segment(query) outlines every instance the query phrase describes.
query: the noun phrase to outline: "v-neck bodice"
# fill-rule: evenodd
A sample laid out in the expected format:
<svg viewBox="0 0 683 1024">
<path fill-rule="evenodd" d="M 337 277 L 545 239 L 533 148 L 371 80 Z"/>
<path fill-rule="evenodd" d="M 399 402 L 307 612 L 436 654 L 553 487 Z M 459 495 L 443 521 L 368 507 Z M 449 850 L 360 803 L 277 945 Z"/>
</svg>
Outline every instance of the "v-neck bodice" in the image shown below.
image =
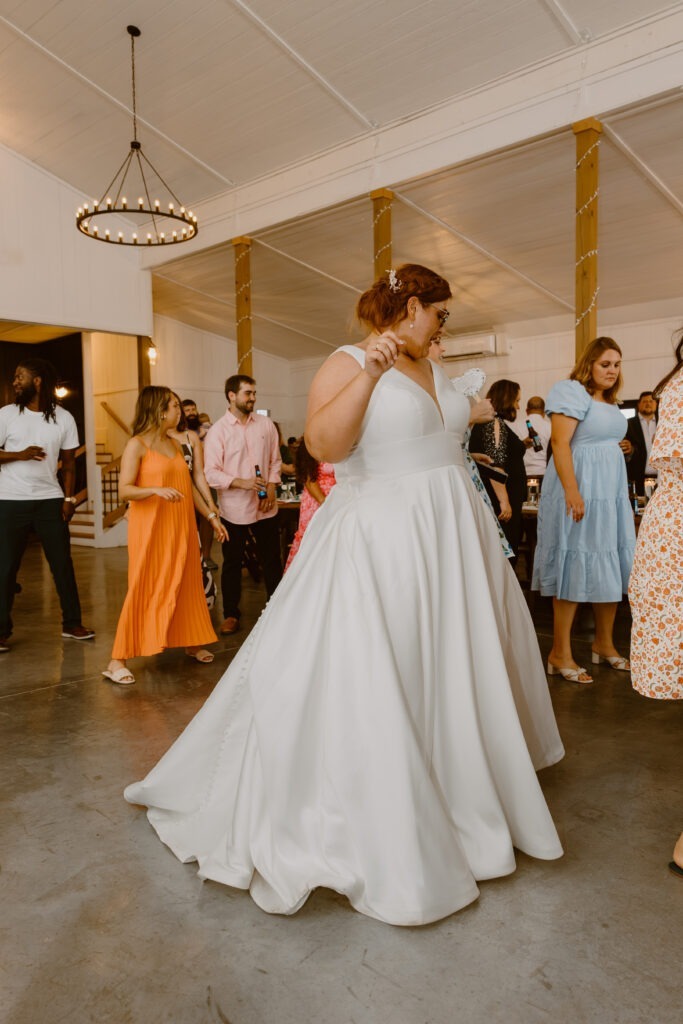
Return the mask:
<svg viewBox="0 0 683 1024">
<path fill-rule="evenodd" d="M 434 370 L 434 363 L 429 362 L 429 368 L 432 375 L 434 394 L 432 393 L 415 379 L 402 371 L 395 366 L 388 372 L 398 374 L 410 382 L 427 396 L 435 406 L 440 418 L 442 426 L 445 430 L 445 421 L 439 398 L 437 391 L 437 379 Z"/>
<path fill-rule="evenodd" d="M 354 476 L 375 473 L 383 463 L 413 472 L 432 464 L 444 464 L 462 461 L 461 449 L 468 423 L 470 407 L 466 397 L 457 393 L 441 367 L 432 365 L 436 400 L 415 380 L 395 368 L 384 374 L 376 385 L 363 421 L 358 442 L 346 460 L 337 465 L 353 470 Z M 349 354 L 363 367 L 365 362 L 365 352 L 355 346 L 343 346 L 339 351 Z M 336 469 L 338 480 L 341 472 Z M 434 440 L 440 434 L 442 440 Z"/>
</svg>

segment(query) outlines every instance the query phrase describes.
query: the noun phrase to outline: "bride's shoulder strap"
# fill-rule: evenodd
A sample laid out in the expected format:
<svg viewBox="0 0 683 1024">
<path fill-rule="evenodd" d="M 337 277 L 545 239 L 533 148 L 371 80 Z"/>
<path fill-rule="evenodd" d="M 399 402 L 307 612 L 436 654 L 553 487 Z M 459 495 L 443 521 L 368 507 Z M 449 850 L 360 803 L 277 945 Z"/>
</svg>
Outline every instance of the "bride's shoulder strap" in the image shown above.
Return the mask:
<svg viewBox="0 0 683 1024">
<path fill-rule="evenodd" d="M 351 356 L 358 362 L 361 367 L 364 367 L 365 363 L 365 351 L 354 345 L 343 345 L 336 349 L 333 355 L 342 352 Z"/>
</svg>

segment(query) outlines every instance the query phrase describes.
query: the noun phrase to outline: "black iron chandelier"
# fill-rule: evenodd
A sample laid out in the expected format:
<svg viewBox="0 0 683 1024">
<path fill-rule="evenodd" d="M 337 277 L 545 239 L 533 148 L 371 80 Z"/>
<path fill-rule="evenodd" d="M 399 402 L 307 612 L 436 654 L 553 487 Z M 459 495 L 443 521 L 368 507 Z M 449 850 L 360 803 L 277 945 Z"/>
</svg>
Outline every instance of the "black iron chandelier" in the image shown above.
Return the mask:
<svg viewBox="0 0 683 1024">
<path fill-rule="evenodd" d="M 179 243 L 195 237 L 198 232 L 197 218 L 191 211 L 186 209 L 144 153 L 137 135 L 135 64 L 135 39 L 141 35 L 141 29 L 129 24 L 127 31 L 131 38 L 131 60 L 133 127 L 133 137 L 128 154 L 100 198 L 84 204 L 77 210 L 76 223 L 78 230 L 90 238 L 103 242 L 132 246 L 150 246 Z M 135 189 L 140 195 L 135 202 L 128 199 L 125 186 L 131 168 L 137 168 L 139 175 L 139 188 Z M 150 198 L 150 171 L 161 184 L 172 201 Z M 131 220 L 135 226 L 142 225 L 142 230 L 131 230 Z M 134 171 L 128 184 L 133 184 Z M 112 222 L 111 216 L 117 217 L 118 221 Z"/>
</svg>

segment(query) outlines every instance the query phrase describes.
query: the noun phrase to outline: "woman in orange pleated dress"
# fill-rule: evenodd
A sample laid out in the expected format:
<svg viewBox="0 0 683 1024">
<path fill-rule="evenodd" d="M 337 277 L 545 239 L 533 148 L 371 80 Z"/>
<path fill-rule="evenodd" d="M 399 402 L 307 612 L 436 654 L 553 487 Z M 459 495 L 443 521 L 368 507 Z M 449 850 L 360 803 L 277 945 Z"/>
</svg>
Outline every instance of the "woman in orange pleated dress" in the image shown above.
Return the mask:
<svg viewBox="0 0 683 1024">
<path fill-rule="evenodd" d="M 166 432 L 177 427 L 181 412 L 179 402 L 168 388 L 151 386 L 143 389 L 138 398 L 132 436 L 123 452 L 119 483 L 119 498 L 131 503 L 128 522 L 128 543 L 129 557 L 128 590 L 119 621 L 110 662 L 103 675 L 112 682 L 129 685 L 136 680 L 126 664 L 128 658 L 155 654 L 169 647 L 183 647 L 189 656 L 203 663 L 210 663 L 214 656 L 201 645 L 217 641 L 204 599 L 194 507 L 211 522 L 216 540 L 223 541 L 228 537 L 220 519 L 207 505 L 194 486 L 180 447 Z"/>
</svg>

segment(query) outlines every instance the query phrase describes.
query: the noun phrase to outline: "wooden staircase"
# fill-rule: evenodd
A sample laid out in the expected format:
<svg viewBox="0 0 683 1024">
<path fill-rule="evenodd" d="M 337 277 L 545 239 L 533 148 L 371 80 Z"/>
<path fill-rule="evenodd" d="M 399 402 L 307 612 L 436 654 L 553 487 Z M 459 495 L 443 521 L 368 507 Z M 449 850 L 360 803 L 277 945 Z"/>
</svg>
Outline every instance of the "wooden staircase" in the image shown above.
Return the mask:
<svg viewBox="0 0 683 1024">
<path fill-rule="evenodd" d="M 85 546 L 94 546 L 95 538 L 95 529 L 94 512 L 85 502 L 82 506 L 77 507 L 69 523 L 69 528 L 71 539 L 77 544 Z"/>
<path fill-rule="evenodd" d="M 104 443 L 96 443 L 96 463 L 98 466 L 105 465 L 111 462 L 113 458 L 113 456 L 111 452 L 106 451 Z"/>
</svg>

